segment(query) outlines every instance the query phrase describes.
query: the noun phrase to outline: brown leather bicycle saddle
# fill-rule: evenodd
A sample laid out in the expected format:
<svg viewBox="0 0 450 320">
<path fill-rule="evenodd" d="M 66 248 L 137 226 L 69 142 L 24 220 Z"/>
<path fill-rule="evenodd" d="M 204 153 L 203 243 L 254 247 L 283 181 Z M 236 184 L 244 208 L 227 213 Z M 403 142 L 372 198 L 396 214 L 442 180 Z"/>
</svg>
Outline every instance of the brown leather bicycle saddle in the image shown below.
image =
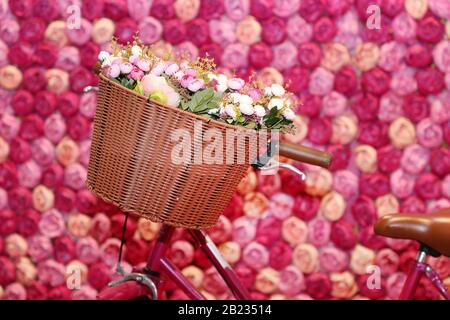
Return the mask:
<svg viewBox="0 0 450 320">
<path fill-rule="evenodd" d="M 410 239 L 418 241 L 445 256 L 450 257 L 450 208 L 430 214 L 414 214 L 402 213 L 385 215 L 378 220 L 375 225 L 375 232 L 376 234 L 393 238 Z"/>
</svg>

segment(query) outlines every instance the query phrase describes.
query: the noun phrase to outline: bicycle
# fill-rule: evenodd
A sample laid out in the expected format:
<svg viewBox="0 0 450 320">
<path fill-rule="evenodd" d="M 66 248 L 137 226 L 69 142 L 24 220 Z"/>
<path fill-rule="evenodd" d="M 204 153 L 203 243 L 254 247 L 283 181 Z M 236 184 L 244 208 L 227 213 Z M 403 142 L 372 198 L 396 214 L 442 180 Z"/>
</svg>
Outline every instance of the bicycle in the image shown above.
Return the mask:
<svg viewBox="0 0 450 320">
<path fill-rule="evenodd" d="M 420 243 L 419 251 L 413 267 L 408 275 L 398 300 L 412 300 L 416 290 L 422 277 L 426 276 L 446 300 L 450 300 L 450 292 L 440 277 L 426 261 L 427 256 L 438 257 L 442 255 L 450 258 L 450 209 L 444 209 L 431 214 L 412 214 L 402 213 L 385 215 L 378 220 L 374 227 L 376 234 L 383 236 L 394 238 L 414 240 Z"/>
<path fill-rule="evenodd" d="M 165 255 L 175 228 L 164 223 L 161 228 L 152 251 L 149 255 L 146 265 L 142 270 L 135 269 L 130 273 L 125 273 L 120 264 L 121 249 L 117 271 L 122 277 L 109 283 L 107 287 L 97 295 L 99 300 L 130 300 L 142 297 L 150 297 L 155 300 L 162 296 L 159 290 L 163 280 L 162 275 L 164 275 L 183 291 L 190 298 L 196 300 L 204 300 L 205 298 L 189 281 L 181 272 Z M 188 229 L 189 233 L 217 270 L 237 300 L 251 300 L 250 295 L 228 263 L 224 259 L 211 239 L 204 231 L 193 229 Z M 311 148 L 283 142 L 277 146 L 280 155 L 302 162 L 329 168 L 331 156 L 327 153 Z M 290 170 L 300 176 L 303 181 L 306 177 L 304 173 L 292 165 L 285 163 L 281 163 L 270 157 L 262 162 L 260 158 L 253 166 L 261 170 L 268 170 L 279 167 Z M 125 218 L 124 233 L 126 224 Z M 124 241 L 122 238 L 122 246 Z"/>
</svg>

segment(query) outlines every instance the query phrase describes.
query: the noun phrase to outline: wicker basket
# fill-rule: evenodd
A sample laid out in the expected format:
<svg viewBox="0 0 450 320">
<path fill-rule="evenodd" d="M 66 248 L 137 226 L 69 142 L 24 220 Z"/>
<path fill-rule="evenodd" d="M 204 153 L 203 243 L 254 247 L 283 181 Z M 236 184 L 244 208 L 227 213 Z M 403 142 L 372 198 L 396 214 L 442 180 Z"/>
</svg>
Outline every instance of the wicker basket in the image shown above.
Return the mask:
<svg viewBox="0 0 450 320">
<path fill-rule="evenodd" d="M 171 138 L 172 132 L 177 129 L 186 129 L 194 138 L 194 123 L 202 122 L 201 136 L 207 130 L 213 128 L 220 130 L 225 138 L 225 130 L 236 127 L 212 120 L 172 107 L 159 104 L 144 97 L 100 75 L 99 88 L 87 180 L 87 187 L 105 201 L 112 203 L 126 212 L 130 212 L 154 221 L 180 227 L 193 228 L 207 228 L 214 225 L 228 203 L 238 184 L 245 174 L 249 166 L 248 161 L 243 164 L 200 164 L 190 163 L 174 164 L 171 160 L 172 147 L 176 144 Z M 235 144 L 232 148 L 235 158 L 238 152 L 244 152 L 248 158 L 250 148 L 257 148 L 258 140 L 246 137 L 244 145 Z M 254 130 L 244 129 L 245 134 L 254 134 Z M 207 147 L 203 140 L 193 139 Z M 192 153 L 196 143 L 192 143 Z"/>
</svg>

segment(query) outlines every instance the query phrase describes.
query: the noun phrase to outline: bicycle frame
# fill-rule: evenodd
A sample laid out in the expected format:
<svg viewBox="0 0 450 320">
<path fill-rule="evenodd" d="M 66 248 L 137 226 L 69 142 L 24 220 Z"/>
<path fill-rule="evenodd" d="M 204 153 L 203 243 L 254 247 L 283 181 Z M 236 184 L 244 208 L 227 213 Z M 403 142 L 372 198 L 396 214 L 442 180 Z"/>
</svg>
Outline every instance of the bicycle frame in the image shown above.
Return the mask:
<svg viewBox="0 0 450 320">
<path fill-rule="evenodd" d="M 165 255 L 175 228 L 164 224 L 161 229 L 152 252 L 150 254 L 144 271 L 147 276 L 150 276 L 157 288 L 161 287 L 161 273 L 165 275 L 179 287 L 190 298 L 194 300 L 205 300 L 205 298 L 189 281 L 181 272 Z M 195 242 L 202 250 L 213 264 L 232 292 L 236 299 L 243 300 L 249 300 L 250 296 L 247 290 L 241 283 L 230 265 L 226 262 L 213 242 L 207 234 L 200 230 L 188 229 Z M 116 286 L 111 287 L 100 293 L 98 298 L 104 300 L 129 300 L 137 297 L 151 294 L 150 289 L 140 282 L 132 281 L 128 281 Z"/>
<path fill-rule="evenodd" d="M 432 268 L 432 267 L 425 263 L 425 261 L 427 254 L 426 250 L 421 249 L 419 253 L 415 263 L 406 280 L 403 288 L 399 298 L 401 300 L 410 300 L 414 298 L 414 294 L 418 286 L 421 279 L 424 275 L 427 277 L 440 293 L 446 300 L 450 300 L 450 293 L 439 276 Z"/>
</svg>

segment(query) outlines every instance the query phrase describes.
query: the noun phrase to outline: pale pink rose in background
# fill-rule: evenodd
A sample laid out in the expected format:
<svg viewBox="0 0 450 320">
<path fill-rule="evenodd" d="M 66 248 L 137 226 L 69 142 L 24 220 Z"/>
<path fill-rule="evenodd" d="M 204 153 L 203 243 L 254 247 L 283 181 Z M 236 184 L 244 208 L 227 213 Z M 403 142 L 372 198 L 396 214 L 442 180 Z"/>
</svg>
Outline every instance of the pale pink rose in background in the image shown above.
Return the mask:
<svg viewBox="0 0 450 320">
<path fill-rule="evenodd" d="M 113 21 L 111 19 L 105 18 L 100 18 L 93 23 L 92 33 L 92 37 L 94 41 L 98 44 L 109 44 L 109 42 L 114 34 L 115 29 L 115 25 Z"/>
<path fill-rule="evenodd" d="M 324 115 L 332 117 L 335 116 L 342 114 L 346 109 L 347 105 L 347 100 L 345 96 L 335 91 L 333 91 L 328 94 L 324 96 L 322 103 L 322 110 Z"/>
<path fill-rule="evenodd" d="M 69 40 L 69 41 L 78 46 L 81 46 L 85 44 L 90 40 L 92 29 L 92 25 L 90 21 L 83 18 L 81 20 L 80 28 L 66 28 L 66 33 Z"/>
<path fill-rule="evenodd" d="M 348 144 L 354 140 L 358 132 L 357 120 L 355 116 L 343 114 L 332 119 L 332 133 L 331 142 L 334 143 L 344 144 Z"/>
<path fill-rule="evenodd" d="M 403 98 L 398 96 L 394 93 L 388 92 L 381 97 L 380 101 L 380 105 L 378 113 L 378 117 L 381 121 L 390 122 L 403 115 L 403 111 L 402 106 L 403 102 Z"/>
<path fill-rule="evenodd" d="M 331 191 L 323 197 L 321 201 L 319 210 L 319 214 L 331 221 L 338 221 L 344 215 L 346 207 L 346 203 L 344 198 L 341 194 L 337 192 Z"/>
<path fill-rule="evenodd" d="M 250 0 L 226 0 L 228 1 L 224 1 L 225 11 L 229 18 L 233 20 L 237 21 L 241 20 L 249 14 L 250 6 Z"/>
<path fill-rule="evenodd" d="M 392 144 L 398 148 L 402 148 L 407 146 L 415 142 L 416 136 L 416 129 L 414 125 L 410 120 L 404 117 L 400 117 L 395 120 L 390 124 L 388 133 L 391 140 Z"/>
<path fill-rule="evenodd" d="M 190 41 L 184 41 L 178 45 L 174 48 L 173 53 L 175 57 L 182 57 L 187 58 L 193 60 L 197 59 L 199 52 L 198 48 Z"/>
<path fill-rule="evenodd" d="M 67 35 L 66 34 L 66 22 L 61 20 L 55 20 L 50 23 L 47 27 L 44 34 L 45 38 L 49 40 L 54 43 L 57 47 L 61 48 L 63 47 L 68 43 L 69 39 Z"/>
<path fill-rule="evenodd" d="M 223 47 L 227 46 L 228 44 L 233 43 L 236 39 L 236 32 L 235 34 L 236 27 L 236 23 L 233 21 L 223 16 L 220 20 L 209 20 L 210 32 L 210 36 L 213 41 L 219 43 Z"/>
<path fill-rule="evenodd" d="M 321 66 L 333 72 L 336 72 L 344 66 L 350 63 L 351 59 L 350 54 L 346 46 L 342 44 L 338 43 L 331 43 L 327 44 L 324 44 L 322 48 L 322 55 Z"/>
<path fill-rule="evenodd" d="M 407 67 L 403 67 L 393 73 L 391 81 L 390 86 L 393 92 L 401 96 L 407 95 L 412 93 L 417 90 L 417 83 L 414 76 L 415 74 L 415 69 Z"/>
<path fill-rule="evenodd" d="M 252 16 L 249 16 L 237 23 L 236 30 L 236 36 L 238 41 L 250 45 L 259 42 L 261 39 L 261 32 L 262 28 L 260 23 Z"/>
<path fill-rule="evenodd" d="M 431 104 L 430 117 L 433 122 L 439 124 L 445 123 L 446 121 L 450 120 L 450 93 L 445 91 L 440 94 L 434 99 L 433 100 Z"/>
<path fill-rule="evenodd" d="M 289 18 L 286 27 L 286 31 L 290 40 L 296 44 L 299 45 L 299 44 L 308 42 L 311 40 L 313 31 L 312 30 L 312 26 L 305 21 L 300 15 L 296 14 Z"/>
<path fill-rule="evenodd" d="M 406 147 L 403 153 L 401 160 L 401 165 L 404 170 L 409 173 L 414 174 L 418 174 L 422 172 L 425 168 L 429 161 L 430 151 L 424 147 L 418 144 L 413 144 Z"/>
<path fill-rule="evenodd" d="M 427 207 L 427 213 L 431 213 L 445 209 L 448 209 L 450 206 L 450 202 L 449 200 L 445 198 L 443 198 L 436 200 L 432 200 L 428 202 Z"/>
<path fill-rule="evenodd" d="M 387 214 L 391 214 L 396 213 L 399 211 L 399 203 L 397 199 L 394 195 L 389 193 L 382 196 L 379 196 L 375 201 L 376 208 L 378 217 L 381 217 Z"/>
<path fill-rule="evenodd" d="M 394 18 L 391 25 L 392 29 L 395 39 L 401 42 L 405 42 L 414 38 L 416 34 L 417 25 L 414 19 L 409 15 L 405 12 L 402 12 Z"/>
<path fill-rule="evenodd" d="M 317 95 L 321 95 L 323 96 L 331 92 L 333 87 L 334 78 L 334 74 L 325 69 L 320 67 L 315 69 L 311 74 L 309 85 L 309 89 L 310 93 Z"/>
<path fill-rule="evenodd" d="M 146 17 L 140 21 L 139 26 L 139 34 L 141 41 L 145 44 L 151 44 L 156 43 L 159 39 L 160 41 L 161 37 L 163 29 L 162 25 L 158 20 L 153 17 Z"/>
<path fill-rule="evenodd" d="M 140 21 L 149 15 L 150 9 L 152 5 L 153 1 L 154 0 L 127 0 L 128 8 L 128 12 L 131 17 L 136 21 Z"/>
<path fill-rule="evenodd" d="M 366 42 L 368 43 L 363 43 L 357 46 L 355 50 L 354 57 L 354 62 L 362 71 L 366 71 L 376 66 L 380 57 L 380 50 L 378 46 L 374 43 Z"/>
<path fill-rule="evenodd" d="M 429 0 L 405 0 L 405 9 L 408 14 L 412 17 L 416 19 L 421 19 L 425 14 L 427 12 Z"/>
<path fill-rule="evenodd" d="M 433 148 L 438 146 L 442 144 L 443 138 L 443 133 L 442 129 L 439 125 L 432 122 L 430 118 L 425 118 L 418 123 L 417 128 L 417 133 L 418 141 L 425 147 L 429 148 Z"/>
<path fill-rule="evenodd" d="M 358 176 L 353 172 L 349 170 L 339 170 L 335 172 L 333 179 L 333 186 L 334 190 L 343 195 L 343 196 L 348 198 L 357 195 L 359 187 L 358 183 Z"/>
<path fill-rule="evenodd" d="M 365 274 L 366 274 L 367 266 L 372 265 L 375 259 L 375 255 L 374 251 L 370 249 L 358 244 L 351 253 L 350 266 L 353 272 L 360 275 Z"/>
<path fill-rule="evenodd" d="M 445 197 L 450 198 L 450 174 L 449 174 L 443 179 L 442 184 L 442 193 Z"/>
<path fill-rule="evenodd" d="M 288 17 L 297 12 L 300 7 L 300 0 L 274 0 L 273 3 L 273 13 L 278 16 L 283 17 Z"/>
<path fill-rule="evenodd" d="M 436 65 L 441 71 L 446 73 L 450 73 L 450 41 L 448 40 L 443 40 L 437 44 L 434 48 L 433 51 L 433 55 L 434 61 Z"/>
<path fill-rule="evenodd" d="M 275 83 L 278 84 L 282 85 L 284 81 L 283 76 L 277 69 L 271 67 L 267 67 L 259 71 L 257 75 L 257 80 L 259 83 L 261 87 L 266 87 L 270 86 Z"/>
<path fill-rule="evenodd" d="M 232 69 L 236 69 L 246 67 L 248 63 L 248 59 L 247 58 L 249 49 L 248 45 L 240 43 L 233 43 L 235 44 L 228 45 L 223 52 L 221 60 L 222 61 L 222 65 L 228 68 Z"/>
<path fill-rule="evenodd" d="M 398 70 L 403 61 L 403 59 L 406 53 L 406 48 L 403 44 L 395 42 L 396 41 L 392 41 L 382 45 L 380 51 L 380 58 L 378 62 L 378 65 L 385 70 L 390 72 Z"/>
<path fill-rule="evenodd" d="M 406 172 L 401 169 L 398 169 L 391 174 L 390 179 L 390 183 L 391 189 L 394 195 L 399 198 L 405 198 L 412 194 L 414 189 L 415 180 L 415 176 L 410 174 Z"/>
<path fill-rule="evenodd" d="M 428 6 L 429 8 L 433 13 L 439 17 L 446 19 L 450 19 L 450 2 L 446 0 L 428 0 Z"/>
<path fill-rule="evenodd" d="M 346 46 L 350 50 L 355 49 L 362 41 L 362 40 L 359 34 L 360 28 L 358 15 L 354 11 L 350 10 L 348 12 L 341 16 L 337 18 L 337 27 L 338 31 L 335 38 L 335 42 L 340 43 Z"/>
<path fill-rule="evenodd" d="M 307 243 L 303 243 L 296 246 L 292 254 L 293 264 L 303 273 L 309 274 L 317 270 L 319 266 L 319 253 L 317 249 L 312 245 Z"/>
<path fill-rule="evenodd" d="M 306 242 L 308 235 L 308 227 L 304 221 L 294 216 L 292 216 L 283 221 L 281 234 L 283 239 L 291 245 L 295 245 Z"/>
<path fill-rule="evenodd" d="M 198 14 L 200 7 L 200 0 L 176 0 L 174 4 L 175 13 L 178 18 L 183 21 L 188 21 L 194 19 Z"/>
<path fill-rule="evenodd" d="M 274 53 L 274 58 L 272 62 L 272 66 L 277 69 L 282 70 L 288 69 L 294 66 L 297 61 L 297 48 L 291 41 L 286 41 L 272 48 Z"/>
<path fill-rule="evenodd" d="M 357 167 L 363 172 L 375 172 L 377 167 L 377 150 L 373 147 L 369 145 L 359 145 L 354 148 L 353 154 L 354 152 L 354 161 Z"/>
</svg>

